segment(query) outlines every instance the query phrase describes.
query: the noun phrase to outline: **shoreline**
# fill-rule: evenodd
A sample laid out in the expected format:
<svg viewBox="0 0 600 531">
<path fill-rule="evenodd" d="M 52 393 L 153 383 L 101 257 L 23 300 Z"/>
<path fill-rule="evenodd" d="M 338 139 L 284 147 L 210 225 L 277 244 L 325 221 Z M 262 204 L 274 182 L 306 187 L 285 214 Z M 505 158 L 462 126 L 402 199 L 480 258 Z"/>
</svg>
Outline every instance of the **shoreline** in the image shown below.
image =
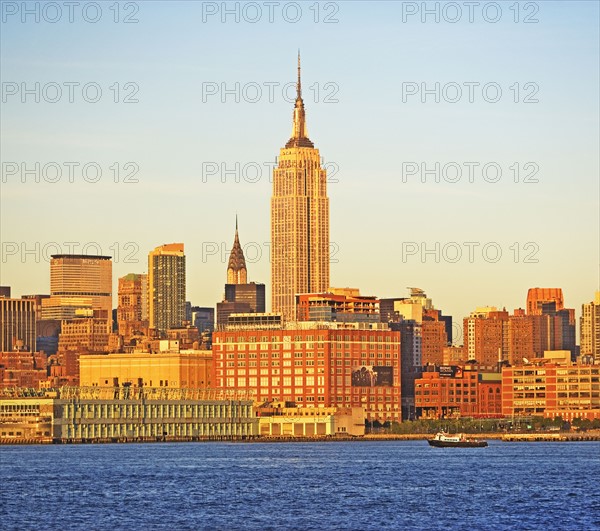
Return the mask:
<svg viewBox="0 0 600 531">
<path fill-rule="evenodd" d="M 362 436 L 320 436 L 304 437 L 282 436 L 226 437 L 172 437 L 138 438 L 84 439 L 55 439 L 51 438 L 0 440 L 0 446 L 19 445 L 70 445 L 93 444 L 121 444 L 144 443 L 187 443 L 191 442 L 202 443 L 216 442 L 239 443 L 296 443 L 319 442 L 370 442 L 427 440 L 434 434 L 369 434 Z M 509 443 L 522 442 L 588 442 L 600 441 L 600 431 L 596 430 L 583 433 L 560 432 L 545 433 L 541 432 L 531 433 L 498 433 L 466 434 L 468 438 L 484 440 L 498 440 Z"/>
</svg>

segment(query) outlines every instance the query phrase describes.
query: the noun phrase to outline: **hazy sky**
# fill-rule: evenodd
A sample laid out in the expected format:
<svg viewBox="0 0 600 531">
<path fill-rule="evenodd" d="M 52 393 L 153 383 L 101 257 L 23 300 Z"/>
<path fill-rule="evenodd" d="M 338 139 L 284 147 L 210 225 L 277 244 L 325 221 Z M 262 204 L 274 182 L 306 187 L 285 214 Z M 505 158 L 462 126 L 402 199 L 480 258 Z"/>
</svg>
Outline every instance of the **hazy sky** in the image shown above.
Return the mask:
<svg viewBox="0 0 600 531">
<path fill-rule="evenodd" d="M 331 284 L 358 287 L 364 295 L 405 296 L 409 285 L 425 289 L 437 307 L 459 319 L 478 306 L 524 307 L 528 287 L 563 287 L 566 305 L 580 309 L 599 288 L 599 35 L 597 2 L 520 2 L 483 2 L 470 8 L 466 2 L 325 2 L 319 3 L 155 2 L 99 3 L 82 2 L 70 12 L 64 3 L 25 2 L 35 13 L 23 16 L 21 2 L 2 2 L 1 47 L 2 109 L 1 284 L 12 286 L 13 295 L 49 292 L 49 254 L 73 251 L 113 255 L 115 289 L 118 276 L 147 270 L 147 251 L 163 243 L 184 241 L 187 258 L 187 295 L 194 305 L 212 305 L 221 300 L 237 212 L 251 280 L 270 285 L 270 167 L 291 133 L 293 87 L 298 47 L 302 54 L 303 88 L 309 134 L 332 174 L 328 185 L 332 249 Z"/>
</svg>

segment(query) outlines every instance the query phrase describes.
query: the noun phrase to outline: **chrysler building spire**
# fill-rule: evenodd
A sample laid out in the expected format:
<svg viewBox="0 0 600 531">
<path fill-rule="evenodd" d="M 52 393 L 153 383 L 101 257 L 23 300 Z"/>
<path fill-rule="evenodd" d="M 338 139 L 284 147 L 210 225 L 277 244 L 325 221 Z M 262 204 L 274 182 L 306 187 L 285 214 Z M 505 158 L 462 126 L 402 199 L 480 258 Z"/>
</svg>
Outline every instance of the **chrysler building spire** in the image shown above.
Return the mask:
<svg viewBox="0 0 600 531">
<path fill-rule="evenodd" d="M 227 284 L 247 284 L 247 272 L 245 260 L 242 248 L 240 244 L 238 232 L 238 220 L 236 214 L 236 226 L 234 242 L 229 259 L 227 273 Z"/>
</svg>

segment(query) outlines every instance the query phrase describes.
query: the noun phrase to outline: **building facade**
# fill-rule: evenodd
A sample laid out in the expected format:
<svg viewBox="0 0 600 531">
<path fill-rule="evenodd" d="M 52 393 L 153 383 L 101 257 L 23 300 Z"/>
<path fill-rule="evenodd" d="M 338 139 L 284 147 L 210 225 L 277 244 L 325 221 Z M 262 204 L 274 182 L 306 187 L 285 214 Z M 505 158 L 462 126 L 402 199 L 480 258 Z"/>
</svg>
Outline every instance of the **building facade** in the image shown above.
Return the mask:
<svg viewBox="0 0 600 531">
<path fill-rule="evenodd" d="M 112 328 L 112 262 L 111 257 L 105 256 L 81 255 L 52 255 L 50 262 L 50 297 L 42 300 L 42 318 L 59 320 L 80 317 L 95 317 L 107 319 L 109 328 Z"/>
<path fill-rule="evenodd" d="M 275 401 L 294 404 L 299 407 L 327 407 L 338 406 L 365 407 L 368 421 L 401 421 L 400 333 L 389 330 L 386 325 L 361 323 L 349 324 L 303 322 L 290 327 L 279 325 L 249 328 L 243 324 L 229 326 L 226 330 L 214 332 L 213 351 L 216 387 L 220 389 L 253 391 L 258 403 Z"/>
<path fill-rule="evenodd" d="M 61 331 L 59 335 L 58 346 L 58 351 L 72 351 L 92 353 L 105 352 L 109 352 L 111 345 L 111 333 L 108 327 L 109 319 L 91 318 L 82 318 L 65 320 L 61 321 Z"/>
<path fill-rule="evenodd" d="M 389 326 L 391 330 L 396 331 L 400 333 L 401 354 L 401 407 L 403 420 L 414 420 L 415 416 L 415 380 L 421 376 L 422 366 L 422 329 L 421 324 L 413 320 L 405 320 L 401 319 L 397 322 L 390 322 Z"/>
<path fill-rule="evenodd" d="M 474 365 L 458 366 L 454 365 L 446 366 L 429 366 L 415 382 L 415 400 L 416 414 L 418 418 L 438 419 L 463 417 L 484 418 L 497 418 L 502 416 L 501 373 L 481 371 Z"/>
<path fill-rule="evenodd" d="M 265 313 L 265 285 L 252 282 L 244 284 L 225 284 L 225 299 L 222 303 L 217 303 L 217 325 L 222 326 L 227 324 L 229 316 L 236 313 Z"/>
<path fill-rule="evenodd" d="M 507 332 L 509 315 L 506 310 L 498 311 L 494 306 L 478 308 L 463 320 L 464 350 L 468 360 L 474 360 L 485 365 L 496 364 L 508 359 L 508 336 Z"/>
<path fill-rule="evenodd" d="M 596 363 L 600 363 L 600 291 L 596 291 L 594 300 L 588 303 L 582 305 L 582 315 L 580 319 L 580 352 L 581 356 L 589 356 L 593 358 Z"/>
<path fill-rule="evenodd" d="M 502 409 L 504 416 L 542 416 L 553 418 L 560 416 L 565 420 L 573 420 L 573 418 L 600 418 L 600 366 L 596 365 L 570 364 L 557 364 L 548 359 L 540 359 L 533 363 L 502 368 Z"/>
<path fill-rule="evenodd" d="M 258 409 L 260 434 L 266 437 L 313 437 L 339 435 L 360 436 L 365 435 L 365 412 L 363 407 L 299 408 L 282 408 L 262 408 Z"/>
<path fill-rule="evenodd" d="M 361 296 L 358 289 L 346 288 L 338 289 L 332 288 L 325 293 L 296 294 L 297 316 L 298 321 L 378 322 L 380 321 L 379 300 L 373 296 Z"/>
<path fill-rule="evenodd" d="M 36 310 L 35 301 L 26 299 L 16 299 L 0 297 L 0 351 L 25 350 L 33 352 L 36 350 Z"/>
<path fill-rule="evenodd" d="M 444 349 L 448 346 L 447 337 L 446 323 L 442 321 L 431 319 L 424 319 L 421 324 L 422 332 L 422 364 L 434 364 L 443 365 Z"/>
<path fill-rule="evenodd" d="M 322 167 L 320 154 L 308 137 L 303 99 L 301 90 L 300 61 L 298 56 L 297 95 L 294 108 L 292 136 L 280 151 L 277 168 L 273 171 L 273 192 L 271 200 L 271 280 L 273 312 L 281 313 L 285 320 L 296 320 L 296 294 L 326 292 L 329 286 L 329 201 L 326 188 L 326 170 Z"/>
<path fill-rule="evenodd" d="M 18 390 L 11 394 L 0 395 L 0 442 L 88 442 L 198 440 L 251 438 L 258 435 L 258 419 L 253 411 L 252 400 L 242 393 L 225 394 L 210 390 L 118 387 L 114 388 L 65 387 L 61 389 L 42 392 L 36 397 L 29 392 L 25 395 Z"/>
<path fill-rule="evenodd" d="M 85 386 L 111 386 L 130 385 L 136 387 L 157 387 L 206 389 L 212 387 L 213 359 L 211 351 L 189 351 L 183 350 L 179 352 L 166 352 L 154 354 L 142 353 L 131 353 L 125 354 L 115 353 L 104 355 L 86 355 L 80 357 L 80 385 Z"/>
<path fill-rule="evenodd" d="M 527 313 L 529 315 L 541 315 L 543 312 L 543 305 L 551 302 L 555 303 L 555 308 L 557 311 L 564 308 L 564 302 L 562 290 L 561 288 L 541 288 L 537 287 L 528 289 L 526 305 Z"/>
<path fill-rule="evenodd" d="M 123 336 L 126 341 L 133 336 L 140 335 L 147 335 L 149 323 L 148 314 L 148 276 L 145 274 L 136 274 L 132 273 L 118 279 L 118 296 L 117 321 L 119 334 Z"/>
<path fill-rule="evenodd" d="M 215 327 L 215 309 L 211 307 L 203 307 L 193 306 L 191 310 L 192 314 L 191 324 L 196 327 L 201 334 L 205 332 L 213 332 Z"/>
<path fill-rule="evenodd" d="M 0 388 L 8 388 L 23 387 L 36 389 L 40 387 L 40 383 L 47 379 L 47 356 L 42 352 L 34 352 L 13 350 L 6 352 L 0 352 Z"/>
<path fill-rule="evenodd" d="M 148 262 L 148 302 L 149 328 L 155 330 L 159 333 L 164 333 L 169 328 L 181 326 L 186 319 L 186 260 L 183 243 L 173 243 L 160 246 L 149 253 Z"/>
</svg>

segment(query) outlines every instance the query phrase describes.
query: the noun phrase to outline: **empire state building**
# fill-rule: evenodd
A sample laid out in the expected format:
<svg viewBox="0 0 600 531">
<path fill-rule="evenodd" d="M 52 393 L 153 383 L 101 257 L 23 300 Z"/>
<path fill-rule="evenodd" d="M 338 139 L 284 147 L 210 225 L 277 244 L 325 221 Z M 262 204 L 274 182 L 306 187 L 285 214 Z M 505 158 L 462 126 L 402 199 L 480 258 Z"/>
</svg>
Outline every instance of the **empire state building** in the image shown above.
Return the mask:
<svg viewBox="0 0 600 531">
<path fill-rule="evenodd" d="M 273 311 L 283 314 L 284 320 L 296 320 L 296 294 L 326 292 L 329 287 L 329 201 L 326 191 L 326 170 L 322 168 L 319 152 L 308 137 L 301 87 L 300 54 L 298 55 L 297 94 L 293 115 L 292 136 L 280 151 L 278 164 L 273 173 L 273 192 L 271 204 L 272 273 L 271 278 Z"/>
</svg>

